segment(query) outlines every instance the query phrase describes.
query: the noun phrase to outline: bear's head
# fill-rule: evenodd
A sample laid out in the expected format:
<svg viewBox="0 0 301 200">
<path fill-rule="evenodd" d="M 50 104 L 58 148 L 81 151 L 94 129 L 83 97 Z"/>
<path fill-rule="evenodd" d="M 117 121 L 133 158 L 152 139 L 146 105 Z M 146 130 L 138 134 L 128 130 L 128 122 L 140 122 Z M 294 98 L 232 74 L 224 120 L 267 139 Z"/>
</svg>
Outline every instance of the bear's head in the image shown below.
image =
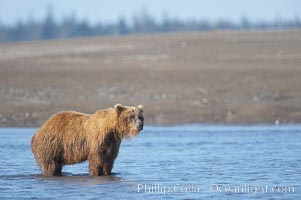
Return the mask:
<svg viewBox="0 0 301 200">
<path fill-rule="evenodd" d="M 116 104 L 114 107 L 118 117 L 118 131 L 124 135 L 121 136 L 128 138 L 135 136 L 139 133 L 139 131 L 143 130 L 144 121 L 143 110 L 143 106 L 139 105 L 136 107 L 130 106 L 132 107 L 126 106 L 124 106 L 120 104 Z"/>
</svg>

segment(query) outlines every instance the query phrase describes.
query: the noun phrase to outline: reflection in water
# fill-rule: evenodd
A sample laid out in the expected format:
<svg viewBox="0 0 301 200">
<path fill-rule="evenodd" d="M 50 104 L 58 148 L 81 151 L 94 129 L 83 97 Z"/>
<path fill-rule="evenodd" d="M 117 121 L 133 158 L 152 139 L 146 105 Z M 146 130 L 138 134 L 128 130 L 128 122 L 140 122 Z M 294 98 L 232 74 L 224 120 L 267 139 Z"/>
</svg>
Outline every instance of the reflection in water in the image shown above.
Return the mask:
<svg viewBox="0 0 301 200">
<path fill-rule="evenodd" d="M 67 172 L 64 172 L 62 176 L 56 177 L 50 177 L 44 176 L 40 174 L 32 175 L 31 178 L 36 179 L 42 181 L 53 181 L 54 183 L 59 182 L 61 186 L 66 185 L 64 186 L 71 185 L 75 185 L 73 184 L 84 186 L 91 186 L 103 184 L 110 184 L 116 182 L 120 182 L 122 181 L 122 177 L 118 177 L 118 173 L 113 173 L 112 175 L 106 176 L 95 177 L 91 176 L 87 173 L 81 174 L 75 174 Z"/>
</svg>

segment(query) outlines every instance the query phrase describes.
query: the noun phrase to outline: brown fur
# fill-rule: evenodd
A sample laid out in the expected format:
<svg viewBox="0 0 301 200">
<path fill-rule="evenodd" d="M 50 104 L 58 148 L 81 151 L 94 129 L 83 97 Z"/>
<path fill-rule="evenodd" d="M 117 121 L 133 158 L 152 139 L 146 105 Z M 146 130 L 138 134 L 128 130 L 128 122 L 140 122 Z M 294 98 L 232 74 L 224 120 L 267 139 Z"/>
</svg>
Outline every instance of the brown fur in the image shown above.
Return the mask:
<svg viewBox="0 0 301 200">
<path fill-rule="evenodd" d="M 112 108 L 100 110 L 91 115 L 72 111 L 61 112 L 54 115 L 43 124 L 33 137 L 31 141 L 32 149 L 34 156 L 44 175 L 50 176 L 61 175 L 62 167 L 65 165 L 79 163 L 89 160 L 89 170 L 90 174 L 95 176 L 111 174 L 114 162 L 117 157 L 122 138 L 128 138 L 137 135 L 139 131 L 143 129 L 143 106 L 131 107 L 124 106 L 117 104 Z"/>
</svg>

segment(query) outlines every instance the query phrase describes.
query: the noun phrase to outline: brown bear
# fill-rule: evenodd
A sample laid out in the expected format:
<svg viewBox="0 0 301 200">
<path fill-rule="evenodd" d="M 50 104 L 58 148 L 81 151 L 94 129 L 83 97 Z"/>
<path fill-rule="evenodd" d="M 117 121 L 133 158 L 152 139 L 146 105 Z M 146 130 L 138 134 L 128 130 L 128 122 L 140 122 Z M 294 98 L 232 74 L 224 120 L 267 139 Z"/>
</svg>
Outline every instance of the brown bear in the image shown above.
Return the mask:
<svg viewBox="0 0 301 200">
<path fill-rule="evenodd" d="M 144 121 L 142 105 L 135 107 L 124 106 L 120 104 L 116 104 L 114 108 L 110 108 L 98 111 L 93 114 L 86 114 L 77 112 L 69 111 L 57 113 L 48 119 L 34 135 L 31 141 L 32 151 L 37 162 L 44 175 L 49 176 L 56 176 L 62 174 L 62 167 L 66 165 L 89 161 L 89 173 L 94 176 L 107 175 L 111 174 L 114 162 L 117 157 L 122 138 L 129 138 L 137 135 L 143 128 Z"/>
</svg>

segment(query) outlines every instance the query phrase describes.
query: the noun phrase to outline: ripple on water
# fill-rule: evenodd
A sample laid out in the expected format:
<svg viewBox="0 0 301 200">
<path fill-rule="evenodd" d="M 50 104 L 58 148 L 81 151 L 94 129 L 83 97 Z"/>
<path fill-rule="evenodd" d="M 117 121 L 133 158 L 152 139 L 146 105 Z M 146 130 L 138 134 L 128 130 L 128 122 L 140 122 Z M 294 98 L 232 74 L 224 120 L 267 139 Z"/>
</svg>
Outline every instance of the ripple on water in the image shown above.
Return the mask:
<svg viewBox="0 0 301 200">
<path fill-rule="evenodd" d="M 88 163 L 64 167 L 62 177 L 46 177 L 41 175 L 30 150 L 30 140 L 36 129 L 0 129 L 0 196 L 4 199 L 45 199 L 49 198 L 80 199 L 96 199 L 100 198 L 109 199 L 157 199 L 163 196 L 168 199 L 201 199 L 206 198 L 229 199 L 252 199 L 257 198 L 274 199 L 301 199 L 301 195 L 299 191 L 301 176 L 300 164 L 301 126 L 219 126 L 190 125 L 186 126 L 160 127 L 146 127 L 144 131 L 135 138 L 123 142 L 113 170 L 115 173 L 109 176 L 93 177 L 88 175 Z M 209 189 L 214 184 L 219 184 L 225 187 L 232 186 L 243 186 L 247 184 L 251 186 L 292 186 L 297 189 L 295 193 L 284 193 L 280 194 L 262 193 L 258 194 L 227 192 L 214 192 Z M 155 186 L 160 189 L 168 187 L 172 188 L 176 185 L 177 189 L 183 188 L 184 192 L 173 191 L 165 194 L 159 191 L 153 191 Z M 185 189 L 190 185 L 201 188 L 200 192 L 185 192 Z M 138 193 L 138 186 L 147 188 L 143 188 Z"/>
</svg>

